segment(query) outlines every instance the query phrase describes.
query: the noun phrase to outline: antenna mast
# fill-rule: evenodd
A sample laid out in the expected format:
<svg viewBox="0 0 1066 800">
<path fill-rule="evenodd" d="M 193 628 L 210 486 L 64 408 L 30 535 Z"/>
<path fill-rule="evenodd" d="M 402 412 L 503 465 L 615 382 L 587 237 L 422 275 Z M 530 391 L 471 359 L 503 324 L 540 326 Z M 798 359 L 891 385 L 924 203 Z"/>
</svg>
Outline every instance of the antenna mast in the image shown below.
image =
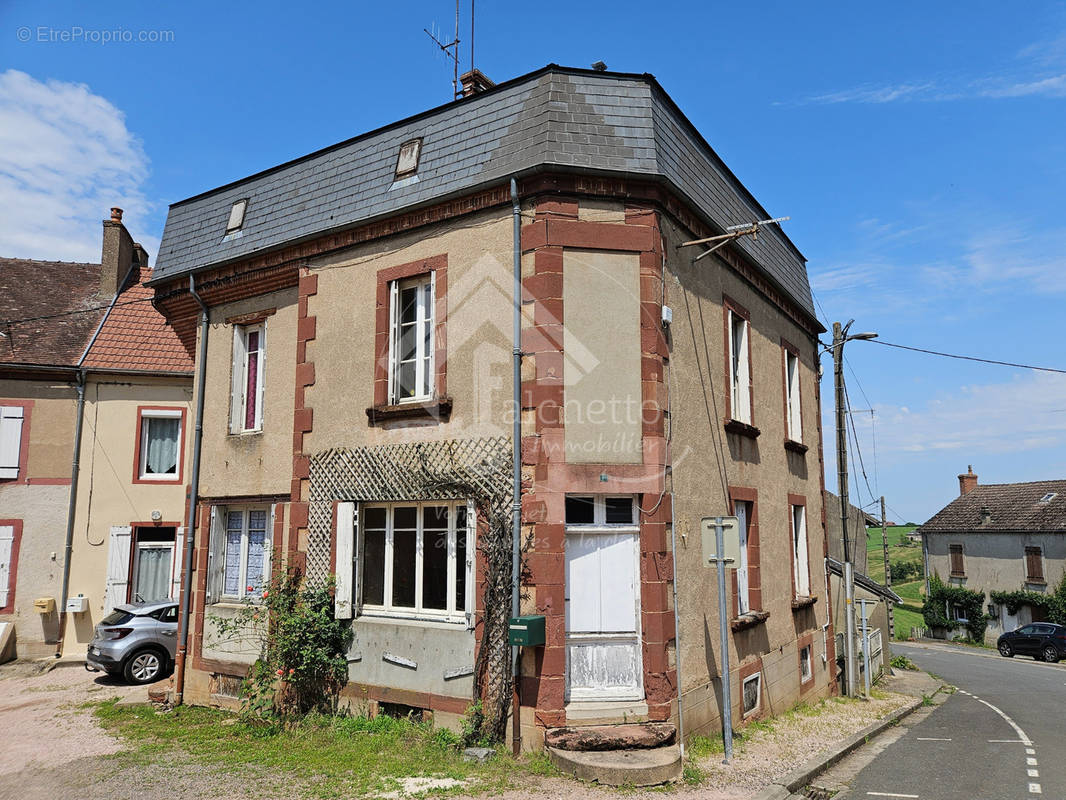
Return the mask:
<svg viewBox="0 0 1066 800">
<path fill-rule="evenodd" d="M 460 43 L 459 32 L 460 0 L 456 0 L 454 38 L 450 43 L 442 43 L 436 34 L 427 29 L 423 30 L 442 51 L 448 59 L 453 62 L 453 97 L 458 99 L 461 95 L 458 78 L 459 60 L 459 52 L 458 48 Z M 473 32 L 473 18 L 471 18 L 471 29 Z M 473 44 L 471 32 L 471 54 Z"/>
</svg>

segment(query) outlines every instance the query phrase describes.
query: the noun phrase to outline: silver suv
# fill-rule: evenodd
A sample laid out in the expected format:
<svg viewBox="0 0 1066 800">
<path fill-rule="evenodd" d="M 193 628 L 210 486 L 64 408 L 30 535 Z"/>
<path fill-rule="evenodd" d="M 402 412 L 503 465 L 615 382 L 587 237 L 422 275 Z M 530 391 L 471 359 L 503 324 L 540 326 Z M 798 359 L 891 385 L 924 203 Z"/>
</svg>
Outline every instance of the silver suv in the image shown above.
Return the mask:
<svg viewBox="0 0 1066 800">
<path fill-rule="evenodd" d="M 138 684 L 150 683 L 160 679 L 172 668 L 175 656 L 178 610 L 176 601 L 165 600 L 148 603 L 135 603 L 119 605 L 95 627 L 93 638 L 89 645 L 86 660 L 86 670 L 103 671 L 115 676 L 123 676 L 127 682 Z"/>
</svg>

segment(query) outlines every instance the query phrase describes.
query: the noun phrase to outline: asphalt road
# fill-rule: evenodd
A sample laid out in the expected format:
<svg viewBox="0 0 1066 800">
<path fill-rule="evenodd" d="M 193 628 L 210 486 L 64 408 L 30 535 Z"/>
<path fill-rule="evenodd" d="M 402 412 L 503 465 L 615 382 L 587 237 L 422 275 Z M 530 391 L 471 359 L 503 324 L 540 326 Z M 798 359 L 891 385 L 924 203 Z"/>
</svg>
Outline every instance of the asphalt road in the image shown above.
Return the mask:
<svg viewBox="0 0 1066 800">
<path fill-rule="evenodd" d="M 850 800 L 1007 800 L 1066 799 L 1066 666 L 1046 665 L 1020 655 L 1008 660 L 993 652 L 961 647 L 893 643 L 893 652 L 908 656 L 923 669 L 938 676 L 959 690 L 931 713 L 917 714 L 873 760 L 859 767 L 845 796 Z"/>
</svg>

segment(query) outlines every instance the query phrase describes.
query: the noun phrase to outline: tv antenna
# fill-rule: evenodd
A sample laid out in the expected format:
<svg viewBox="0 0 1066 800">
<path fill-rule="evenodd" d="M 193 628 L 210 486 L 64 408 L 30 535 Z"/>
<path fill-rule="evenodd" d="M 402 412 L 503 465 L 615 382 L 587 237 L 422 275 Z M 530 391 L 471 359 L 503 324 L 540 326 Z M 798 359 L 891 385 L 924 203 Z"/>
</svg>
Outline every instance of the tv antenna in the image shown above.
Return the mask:
<svg viewBox="0 0 1066 800">
<path fill-rule="evenodd" d="M 455 16 L 454 33 L 452 41 L 446 42 L 441 41 L 442 34 L 438 34 L 435 23 L 432 31 L 424 28 L 424 32 L 428 35 L 443 53 L 446 58 L 452 62 L 453 68 L 453 95 L 455 99 L 462 96 L 459 84 L 459 46 L 461 42 L 459 34 L 460 16 L 460 0 L 456 0 L 455 9 Z M 470 67 L 473 71 L 474 57 L 474 0 L 470 1 Z"/>
<path fill-rule="evenodd" d="M 790 220 L 790 216 L 776 218 L 730 226 L 726 228 L 723 234 L 685 242 L 677 245 L 678 248 L 697 245 L 706 245 L 714 242 L 715 244 L 694 258 L 693 262 L 698 261 L 714 252 L 729 243 L 741 237 L 750 235 L 753 239 L 757 240 L 759 231 L 762 226 L 779 223 Z"/>
</svg>

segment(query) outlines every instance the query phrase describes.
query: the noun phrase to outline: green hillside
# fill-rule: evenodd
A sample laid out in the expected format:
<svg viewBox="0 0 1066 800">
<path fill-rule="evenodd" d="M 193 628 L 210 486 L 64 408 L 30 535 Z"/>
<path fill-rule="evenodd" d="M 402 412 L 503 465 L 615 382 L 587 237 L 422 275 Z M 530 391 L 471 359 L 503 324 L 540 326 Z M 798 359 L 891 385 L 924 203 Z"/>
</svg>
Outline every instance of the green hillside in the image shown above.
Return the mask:
<svg viewBox="0 0 1066 800">
<path fill-rule="evenodd" d="M 922 552 L 921 543 L 908 540 L 905 535 L 916 528 L 912 525 L 891 526 L 885 529 L 888 544 L 890 565 L 909 565 L 910 574 L 901 581 L 894 581 L 892 588 L 904 601 L 904 605 L 894 608 L 896 639 L 906 639 L 910 634 L 911 627 L 923 627 L 921 608 L 923 600 L 924 582 L 922 575 Z M 884 584 L 885 571 L 883 558 L 882 533 L 881 527 L 869 527 L 867 531 L 867 576 Z"/>
</svg>

